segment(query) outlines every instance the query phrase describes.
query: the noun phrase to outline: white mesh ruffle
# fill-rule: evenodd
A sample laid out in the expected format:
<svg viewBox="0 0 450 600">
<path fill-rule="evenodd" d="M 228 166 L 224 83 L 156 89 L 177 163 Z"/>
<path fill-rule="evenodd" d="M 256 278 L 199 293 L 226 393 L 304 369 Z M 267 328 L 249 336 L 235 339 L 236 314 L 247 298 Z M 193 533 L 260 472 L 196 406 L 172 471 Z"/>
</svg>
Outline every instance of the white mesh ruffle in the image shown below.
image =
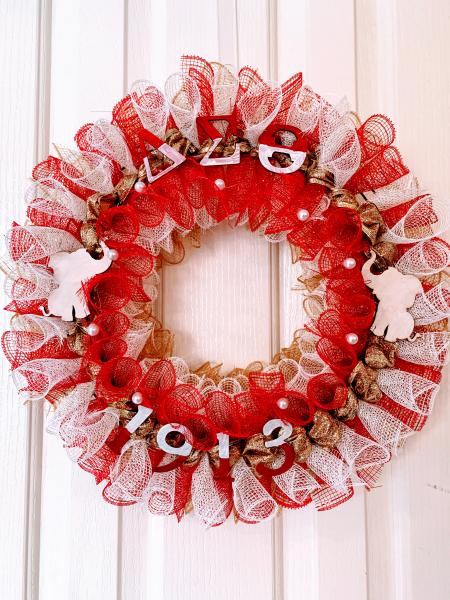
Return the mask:
<svg viewBox="0 0 450 600">
<path fill-rule="evenodd" d="M 386 463 L 390 458 L 390 453 L 385 447 L 370 439 L 358 434 L 342 422 L 341 427 L 342 437 L 336 447 L 349 467 L 351 473 L 357 476 L 359 471 Z"/>
<path fill-rule="evenodd" d="M 147 505 L 149 510 L 152 514 L 168 516 L 173 513 L 175 502 L 176 476 L 176 469 L 165 472 L 154 472 L 150 479 L 147 491 Z M 168 464 L 174 457 L 170 455 L 165 455 L 161 464 Z"/>
<path fill-rule="evenodd" d="M 71 459 L 81 464 L 91 458 L 101 450 L 112 431 L 117 427 L 119 419 L 118 412 L 112 409 L 106 409 L 104 410 L 81 413 L 78 411 L 61 422 L 59 429 L 59 434 L 64 442 L 68 454 Z"/>
<path fill-rule="evenodd" d="M 131 325 L 126 334 L 122 337 L 127 345 L 127 349 L 126 356 L 137 359 L 145 345 L 153 330 L 153 323 L 148 324 L 139 319 L 132 319 Z"/>
<path fill-rule="evenodd" d="M 165 87 L 165 95 L 169 104 L 171 113 L 178 128 L 184 137 L 188 138 L 195 146 L 199 147 L 198 131 L 197 133 L 196 119 L 199 114 L 201 105 L 201 97 L 200 92 L 194 80 L 190 77 L 181 73 L 175 73 L 166 80 Z"/>
<path fill-rule="evenodd" d="M 342 115 L 336 108 L 323 101 L 319 119 L 319 136 L 320 142 L 318 156 L 318 162 L 321 167 L 330 171 L 334 176 L 335 185 L 340 188 L 346 183 L 357 170 L 360 164 L 361 158 L 360 144 L 355 127 L 352 121 L 346 114 Z"/>
<path fill-rule="evenodd" d="M 402 255 L 395 265 L 398 270 L 405 274 L 411 274 L 419 277 L 433 275 L 447 268 L 450 262 L 450 247 L 442 240 L 438 238 L 423 241 L 418 243 L 413 246 Z"/>
<path fill-rule="evenodd" d="M 69 359 L 42 358 L 29 361 L 21 365 L 12 371 L 12 379 L 20 394 L 27 400 L 42 400 L 56 385 L 78 373 L 81 367 L 81 359 Z"/>
<path fill-rule="evenodd" d="M 441 367 L 448 362 L 448 350 L 450 343 L 450 332 L 425 332 L 427 333 L 417 334 L 414 340 L 402 340 L 399 342 L 397 356 L 402 359 L 415 364 L 438 367 Z"/>
<path fill-rule="evenodd" d="M 49 413 L 46 424 L 46 431 L 52 434 L 59 434 L 61 424 L 71 418 L 75 418 L 84 414 L 90 401 L 93 399 L 95 388 L 95 382 L 89 381 L 90 382 L 81 383 L 62 397 L 54 412 Z"/>
<path fill-rule="evenodd" d="M 45 227 L 28 225 L 26 226 L 13 226 L 7 233 L 6 238 L 10 256 L 13 261 L 18 262 L 27 263 L 40 261 L 48 258 L 54 254 L 62 251 L 67 252 L 73 252 L 82 247 L 81 243 L 67 231 L 50 227 Z"/>
<path fill-rule="evenodd" d="M 416 200 L 408 209 L 405 215 L 390 228 L 389 226 L 381 239 L 398 244 L 409 244 L 415 242 L 426 240 L 438 235 L 447 230 L 449 223 L 449 213 L 446 202 L 433 198 L 429 195 L 424 195 Z"/>
<path fill-rule="evenodd" d="M 130 92 L 131 100 L 144 128 L 148 130 L 159 138 L 164 140 L 167 121 L 170 113 L 169 105 L 163 93 L 152 83 L 146 80 L 137 80 L 132 86 Z"/>
<path fill-rule="evenodd" d="M 217 63 L 213 63 L 214 77 L 212 87 L 214 103 L 214 115 L 227 115 L 232 114 L 234 107 L 239 84 L 238 80 L 227 66 Z"/>
<path fill-rule="evenodd" d="M 410 172 L 386 186 L 373 190 L 364 191 L 363 195 L 366 200 L 375 204 L 380 211 L 386 210 L 418 197 L 421 193 L 417 179 Z"/>
<path fill-rule="evenodd" d="M 86 220 L 86 202 L 67 190 L 65 186 L 57 180 L 51 179 L 43 179 L 32 183 L 27 190 L 25 194 L 25 200 L 29 210 L 35 210 L 42 213 L 64 219 L 74 219 L 75 221 L 82 222 Z"/>
<path fill-rule="evenodd" d="M 124 174 L 133 174 L 138 172 L 133 163 L 132 157 L 123 134 L 119 128 L 108 121 L 104 119 L 99 119 L 93 126 L 89 128 L 87 135 L 87 140 L 94 150 L 104 155 L 118 163 L 120 167 L 124 169 Z"/>
<path fill-rule="evenodd" d="M 306 470 L 296 463 L 281 475 L 275 475 L 273 478 L 276 484 L 286 496 L 296 503 L 301 504 L 305 502 L 313 491 L 320 488 L 320 484 Z"/>
<path fill-rule="evenodd" d="M 360 144 L 354 124 L 347 114 L 347 103 L 345 98 L 340 105 L 334 106 L 322 98 L 318 97 L 309 86 L 303 86 L 296 95 L 288 111 L 287 122 L 306 134 L 318 128 L 320 141 L 318 155 L 318 162 L 320 166 L 330 171 L 334 175 L 336 186 L 341 187 L 349 180 L 359 167 L 361 158 Z"/>
<path fill-rule="evenodd" d="M 72 323 L 65 322 L 56 317 L 47 317 L 31 314 L 25 314 L 23 315 L 17 315 L 11 322 L 11 331 L 16 332 L 25 332 L 31 334 L 26 347 L 26 352 L 33 352 L 38 350 L 53 338 L 57 338 L 60 343 L 62 344 L 73 325 Z"/>
<path fill-rule="evenodd" d="M 416 325 L 424 325 L 431 324 L 450 317 L 450 284 L 447 279 L 435 286 L 426 292 L 421 293 L 417 296 L 413 305 L 410 310 L 410 312 L 414 319 Z"/>
<path fill-rule="evenodd" d="M 378 373 L 377 378 L 377 382 L 382 392 L 387 396 L 399 404 L 409 409 L 422 415 L 429 415 L 433 407 L 434 400 L 438 390 L 439 386 L 428 379 L 415 374 L 395 369 L 381 369 Z"/>
<path fill-rule="evenodd" d="M 226 507 L 228 503 L 228 499 L 225 494 L 220 492 L 213 475 L 209 462 L 208 455 L 205 453 L 200 460 L 198 465 L 192 477 L 191 493 L 194 515 L 207 527 L 215 526 L 224 522 L 227 517 Z"/>
<path fill-rule="evenodd" d="M 59 147 L 58 150 L 62 159 L 61 166 L 61 170 L 64 176 L 79 186 L 90 189 L 101 194 L 109 194 L 113 192 L 112 176 L 113 168 L 111 161 L 107 157 L 91 152 L 81 152 Z"/>
<path fill-rule="evenodd" d="M 277 503 L 257 479 L 250 468 L 246 464 L 244 459 L 240 458 L 233 468 L 232 474 L 233 478 L 233 490 L 234 504 L 236 511 L 243 521 L 250 523 L 256 523 L 266 521 L 271 519 L 275 516 L 278 509 Z"/>
<path fill-rule="evenodd" d="M 30 263 L 17 263 L 14 270 L 5 281 L 5 294 L 14 301 L 31 302 L 37 300 L 46 300 L 52 290 L 56 288 L 52 275 L 46 267 Z"/>
<path fill-rule="evenodd" d="M 379 444 L 394 453 L 403 445 L 405 439 L 413 434 L 414 431 L 394 416 L 382 408 L 370 403 L 361 400 L 358 405 L 358 416 L 369 433 Z"/>
<path fill-rule="evenodd" d="M 276 82 L 267 82 L 261 81 L 249 87 L 237 103 L 237 108 L 244 126 L 244 136 L 252 145 L 256 145 L 261 134 L 276 117 L 281 105 L 282 97 L 281 87 Z"/>
<path fill-rule="evenodd" d="M 292 103 L 288 111 L 287 119 L 287 123 L 297 128 L 304 133 L 312 132 L 316 127 L 318 123 L 322 105 L 321 98 L 309 87 L 304 84 L 294 98 Z"/>
<path fill-rule="evenodd" d="M 317 445 L 313 445 L 311 453 L 306 462 L 310 469 L 331 487 L 338 490 L 345 488 L 350 472 L 349 466 L 331 451 L 323 448 Z"/>
<path fill-rule="evenodd" d="M 105 488 L 103 492 L 104 497 L 110 502 L 116 504 L 129 504 L 139 502 L 145 499 L 152 471 L 152 466 L 148 450 L 147 442 L 144 440 L 131 440 L 124 445 L 118 458 L 112 467 L 110 473 L 110 482 Z"/>
</svg>

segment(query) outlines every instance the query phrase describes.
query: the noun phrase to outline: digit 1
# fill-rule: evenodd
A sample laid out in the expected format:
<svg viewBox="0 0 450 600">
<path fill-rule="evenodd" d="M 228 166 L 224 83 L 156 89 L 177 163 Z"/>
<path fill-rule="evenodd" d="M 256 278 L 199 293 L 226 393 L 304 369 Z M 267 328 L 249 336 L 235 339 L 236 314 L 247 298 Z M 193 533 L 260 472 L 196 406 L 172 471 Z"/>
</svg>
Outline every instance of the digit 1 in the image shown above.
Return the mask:
<svg viewBox="0 0 450 600">
<path fill-rule="evenodd" d="M 214 472 L 214 478 L 219 479 L 223 479 L 228 477 L 230 471 L 229 462 L 229 435 L 224 433 L 217 433 L 218 443 L 218 453 L 220 461 L 219 466 Z"/>
</svg>

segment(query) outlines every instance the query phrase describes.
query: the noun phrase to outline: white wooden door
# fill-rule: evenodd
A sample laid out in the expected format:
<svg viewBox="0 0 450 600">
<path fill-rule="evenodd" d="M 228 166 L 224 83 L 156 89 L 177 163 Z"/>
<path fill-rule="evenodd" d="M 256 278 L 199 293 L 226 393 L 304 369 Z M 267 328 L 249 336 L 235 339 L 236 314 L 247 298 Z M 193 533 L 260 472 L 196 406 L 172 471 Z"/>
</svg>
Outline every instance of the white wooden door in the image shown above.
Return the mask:
<svg viewBox="0 0 450 600">
<path fill-rule="evenodd" d="M 105 503 L 91 477 L 69 462 L 58 440 L 43 432 L 43 406 L 21 406 L 9 381 L 7 364 L 1 362 L 2 404 L 0 415 L 0 598 L 7 600 L 96 600 L 104 597 L 113 600 L 298 600 L 339 600 L 447 600 L 450 596 L 450 406 L 448 400 L 448 374 L 428 425 L 385 470 L 380 487 L 369 494 L 359 491 L 351 501 L 332 511 L 319 514 L 311 508 L 285 513 L 274 521 L 256 526 L 235 525 L 231 519 L 221 528 L 205 531 L 189 516 L 179 526 L 175 520 L 152 517 L 141 507 L 118 509 Z M 362 117 L 378 112 L 387 113 L 397 125 L 399 148 L 424 185 L 441 195 L 449 195 L 450 3 L 442 0 L 0 0 L 1 89 L 0 106 L 0 230 L 24 216 L 22 195 L 33 164 L 46 157 L 52 141 L 69 146 L 79 125 L 106 115 L 135 79 L 148 78 L 159 84 L 175 69 L 181 53 L 192 53 L 225 63 L 258 66 L 264 76 L 282 81 L 298 69 L 318 92 L 346 95 Z M 177 352 L 194 365 L 210 358 L 230 367 L 269 357 L 280 344 L 285 344 L 301 318 L 299 296 L 290 290 L 295 279 L 286 249 L 276 250 L 250 233 L 221 226 L 206 235 L 201 249 L 190 251 L 183 264 L 163 271 L 162 314 L 166 324 L 177 333 Z"/>
</svg>

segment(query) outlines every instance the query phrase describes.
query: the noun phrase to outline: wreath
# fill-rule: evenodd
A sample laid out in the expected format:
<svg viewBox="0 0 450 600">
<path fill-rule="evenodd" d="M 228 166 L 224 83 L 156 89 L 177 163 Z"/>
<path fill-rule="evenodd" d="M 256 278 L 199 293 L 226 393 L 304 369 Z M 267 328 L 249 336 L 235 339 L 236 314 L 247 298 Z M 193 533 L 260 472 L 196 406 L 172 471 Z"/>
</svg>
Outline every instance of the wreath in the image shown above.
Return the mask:
<svg viewBox="0 0 450 600">
<path fill-rule="evenodd" d="M 450 246 L 439 236 L 448 224 L 444 206 L 418 186 L 394 145 L 395 130 L 389 119 L 378 113 L 362 123 L 343 101 L 334 106 L 303 83 L 299 73 L 281 85 L 263 80 L 256 70 L 244 66 L 236 77 L 228 67 L 191 56 L 181 58 L 181 71 L 167 79 L 164 94 L 148 81 L 138 81 L 112 111 L 112 120 L 86 124 L 75 135 L 77 151 L 61 148 L 33 169 L 33 181 L 26 194 L 27 224 L 14 223 L 7 236 L 8 254 L 6 285 L 12 317 L 10 330 L 3 334 L 3 348 L 20 394 L 28 400 L 49 400 L 51 407 L 48 429 L 60 436 L 71 458 L 103 484 L 103 498 L 116 506 L 145 502 L 153 514 L 182 516 L 191 510 L 207 526 L 221 525 L 233 511 L 236 519 L 253 524 L 273 517 L 280 507 L 297 508 L 313 502 L 318 510 L 330 509 L 351 498 L 356 486 L 373 487 L 381 469 L 408 436 L 422 428 L 432 408 L 447 353 L 450 292 L 445 270 L 450 258 Z M 223 221 L 246 228 L 273 243 L 288 243 L 303 272 L 298 280 L 308 321 L 267 365 L 259 361 L 222 375 L 217 364 L 208 362 L 193 370 L 173 353 L 174 337 L 155 317 L 158 274 L 164 263 L 181 263 L 186 242 L 199 247 L 203 232 Z"/>
</svg>

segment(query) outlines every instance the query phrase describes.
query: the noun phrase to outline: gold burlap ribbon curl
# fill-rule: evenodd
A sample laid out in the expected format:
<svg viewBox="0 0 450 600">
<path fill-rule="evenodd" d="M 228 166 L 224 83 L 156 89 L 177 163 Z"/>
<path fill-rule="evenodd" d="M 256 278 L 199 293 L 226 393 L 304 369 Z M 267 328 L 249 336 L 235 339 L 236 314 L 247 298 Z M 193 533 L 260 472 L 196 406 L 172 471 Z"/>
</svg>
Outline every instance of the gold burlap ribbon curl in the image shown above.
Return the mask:
<svg viewBox="0 0 450 600">
<path fill-rule="evenodd" d="M 86 339 L 86 332 L 79 319 L 76 319 L 69 330 L 67 336 L 67 343 L 69 347 L 72 351 L 82 357 L 86 352 L 87 348 Z"/>
<path fill-rule="evenodd" d="M 340 440 L 342 435 L 340 422 L 329 413 L 321 410 L 317 410 L 314 415 L 313 425 L 308 432 L 309 437 L 317 444 L 324 447 L 333 448 Z"/>
<path fill-rule="evenodd" d="M 261 433 L 254 435 L 247 439 L 242 455 L 248 465 L 255 469 L 258 465 L 262 464 L 270 468 L 273 464 L 279 455 L 279 447 L 271 448 L 267 448 L 265 445 L 266 437 Z"/>
<path fill-rule="evenodd" d="M 305 172 L 305 176 L 308 183 L 321 185 L 326 187 L 330 190 L 334 188 L 334 177 L 332 173 L 319 165 L 316 152 L 313 150 L 308 152 L 301 168 L 301 170 Z"/>
<path fill-rule="evenodd" d="M 305 462 L 311 453 L 312 449 L 312 446 L 304 428 L 302 427 L 295 427 L 291 435 L 287 441 L 293 446 L 295 454 L 295 462 L 301 463 Z"/>
<path fill-rule="evenodd" d="M 366 365 L 374 369 L 392 368 L 394 365 L 396 353 L 398 349 L 398 344 L 394 342 L 388 342 L 382 337 L 370 334 L 366 347 L 364 357 Z"/>
<path fill-rule="evenodd" d="M 177 128 L 172 128 L 166 132 L 165 139 L 166 143 L 176 150 L 178 152 L 184 156 L 195 153 L 196 149 L 194 144 L 189 140 L 185 137 L 182 134 Z M 163 162 L 161 159 L 159 164 L 154 165 L 157 167 L 161 167 Z M 152 162 L 152 168 L 154 163 Z M 155 160 L 155 157 L 152 158 Z"/>
<path fill-rule="evenodd" d="M 358 205 L 357 211 L 361 220 L 362 228 L 363 232 L 371 242 L 371 246 L 375 244 L 377 240 L 386 230 L 385 224 L 378 208 L 373 203 L 365 202 Z"/>
<path fill-rule="evenodd" d="M 150 317 L 154 322 L 153 328 L 142 349 L 137 360 L 140 361 L 145 358 L 154 359 L 166 359 L 173 355 L 174 341 L 174 335 L 170 330 L 162 328 L 160 323 L 154 317 Z"/>
<path fill-rule="evenodd" d="M 364 361 L 359 361 L 350 375 L 349 382 L 354 392 L 359 399 L 369 402 L 377 402 L 382 398 L 382 393 L 377 382 L 378 369 L 393 368 L 398 344 L 393 342 L 387 342 L 383 337 L 379 337 L 371 334 L 367 343 L 364 356 Z"/>
<path fill-rule="evenodd" d="M 382 393 L 377 383 L 377 370 L 368 367 L 361 361 L 359 361 L 350 375 L 349 382 L 357 397 L 362 400 L 373 403 L 373 402 L 377 402 L 382 398 Z"/>
<path fill-rule="evenodd" d="M 242 455 L 247 464 L 255 470 L 260 463 L 272 469 L 274 464 L 283 452 L 281 446 L 269 448 L 266 447 L 265 443 L 267 439 L 262 433 L 251 436 L 245 443 Z M 296 463 L 305 463 L 310 454 L 312 449 L 311 443 L 303 427 L 295 427 L 286 442 L 290 444 L 294 450 Z"/>
<path fill-rule="evenodd" d="M 345 404 L 341 407 L 333 411 L 334 416 L 339 419 L 344 421 L 352 419 L 356 417 L 358 406 L 358 399 L 354 391 L 350 388 L 348 388 L 347 398 Z"/>
<path fill-rule="evenodd" d="M 214 150 L 213 156 L 218 155 L 222 157 L 227 157 L 233 155 L 236 149 L 236 145 L 238 142 L 238 138 L 234 135 L 230 135 L 226 140 L 222 140 Z M 213 143 L 214 140 L 208 139 L 204 141 L 199 150 L 198 155 L 201 156 L 205 155 L 209 150 Z"/>
</svg>

